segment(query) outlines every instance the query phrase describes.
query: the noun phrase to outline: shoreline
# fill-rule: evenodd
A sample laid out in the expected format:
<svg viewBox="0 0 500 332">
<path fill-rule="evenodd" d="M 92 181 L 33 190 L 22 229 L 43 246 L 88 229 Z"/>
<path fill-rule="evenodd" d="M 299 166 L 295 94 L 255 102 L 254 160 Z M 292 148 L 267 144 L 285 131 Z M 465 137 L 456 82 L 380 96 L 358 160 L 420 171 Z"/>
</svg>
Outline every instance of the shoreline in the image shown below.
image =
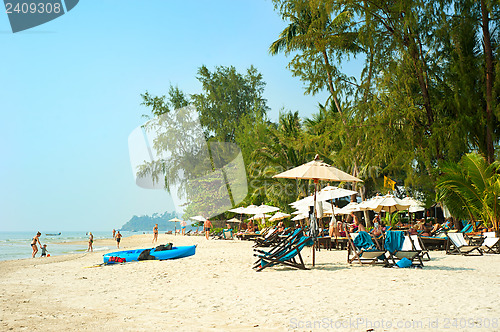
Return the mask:
<svg viewBox="0 0 500 332">
<path fill-rule="evenodd" d="M 432 324 L 438 319 L 438 330 L 444 329 L 445 320 L 465 318 L 483 322 L 498 318 L 500 313 L 499 286 L 495 281 L 500 274 L 500 255 L 488 255 L 476 257 L 450 256 L 441 251 L 431 251 L 431 262 L 425 262 L 424 269 L 391 269 L 378 266 L 359 266 L 346 264 L 346 251 L 316 251 L 316 267 L 306 271 L 282 267 L 273 267 L 257 273 L 250 268 L 254 260 L 251 241 L 207 240 L 200 236 L 179 236 L 159 234 L 158 244 L 171 242 L 175 245 L 197 245 L 196 255 L 176 260 L 136 262 L 95 267 L 102 262 L 103 251 L 58 256 L 41 259 L 26 259 L 0 262 L 0 326 L 3 330 L 29 328 L 36 331 L 83 331 L 116 329 L 122 331 L 140 331 L 165 329 L 185 331 L 200 330 L 219 330 L 223 331 L 261 329 L 268 331 L 302 330 L 323 330 L 325 326 L 313 326 L 316 321 L 333 330 L 351 331 L 368 330 L 367 323 L 396 322 Z M 122 238 L 121 250 L 153 247 L 151 234 Z M 309 269 L 312 257 L 310 247 L 301 252 Z M 479 286 L 483 289 L 477 299 L 469 297 Z M 431 325 L 423 325 L 422 331 L 433 329 Z M 365 325 L 351 325 L 362 320 Z M 352 323 L 338 328 L 334 324 L 347 324 Z M 374 328 L 387 331 L 393 328 Z"/>
</svg>

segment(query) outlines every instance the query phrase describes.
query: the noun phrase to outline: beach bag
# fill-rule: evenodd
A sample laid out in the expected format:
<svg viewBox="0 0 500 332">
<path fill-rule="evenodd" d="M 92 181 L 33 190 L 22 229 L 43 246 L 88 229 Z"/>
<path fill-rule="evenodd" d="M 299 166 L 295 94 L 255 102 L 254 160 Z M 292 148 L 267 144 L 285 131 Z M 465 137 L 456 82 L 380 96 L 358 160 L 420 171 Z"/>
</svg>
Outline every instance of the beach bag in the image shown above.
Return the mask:
<svg viewBox="0 0 500 332">
<path fill-rule="evenodd" d="M 400 268 L 406 268 L 411 266 L 412 265 L 412 261 L 405 257 L 399 261 L 395 264 Z"/>
<path fill-rule="evenodd" d="M 160 245 L 155 248 L 155 251 L 160 251 L 171 250 L 173 246 L 173 244 L 171 243 L 169 243 L 165 245 Z"/>
<path fill-rule="evenodd" d="M 137 260 L 139 261 L 148 260 L 155 260 L 156 258 L 154 256 L 150 255 L 150 249 L 145 249 L 147 250 L 142 251 L 139 256 Z"/>
</svg>

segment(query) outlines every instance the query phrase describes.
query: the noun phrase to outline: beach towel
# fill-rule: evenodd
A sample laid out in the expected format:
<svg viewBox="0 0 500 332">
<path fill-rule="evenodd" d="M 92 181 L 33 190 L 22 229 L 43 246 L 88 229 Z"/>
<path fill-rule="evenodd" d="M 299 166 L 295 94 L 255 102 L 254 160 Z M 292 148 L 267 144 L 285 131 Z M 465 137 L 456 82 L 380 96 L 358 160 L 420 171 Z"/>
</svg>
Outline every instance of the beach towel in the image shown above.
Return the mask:
<svg viewBox="0 0 500 332">
<path fill-rule="evenodd" d="M 399 231 L 387 231 L 386 234 L 385 245 L 385 249 L 392 253 L 393 253 L 402 249 L 404 241 L 404 236 L 403 232 Z"/>
<path fill-rule="evenodd" d="M 399 261 L 395 264 L 400 268 L 406 268 L 411 266 L 412 265 L 412 261 L 405 257 Z"/>
<path fill-rule="evenodd" d="M 375 249 L 374 244 L 371 237 L 367 232 L 363 231 L 359 232 L 357 237 L 355 238 L 353 242 L 354 244 L 357 248 L 361 248 L 366 250 Z"/>
</svg>

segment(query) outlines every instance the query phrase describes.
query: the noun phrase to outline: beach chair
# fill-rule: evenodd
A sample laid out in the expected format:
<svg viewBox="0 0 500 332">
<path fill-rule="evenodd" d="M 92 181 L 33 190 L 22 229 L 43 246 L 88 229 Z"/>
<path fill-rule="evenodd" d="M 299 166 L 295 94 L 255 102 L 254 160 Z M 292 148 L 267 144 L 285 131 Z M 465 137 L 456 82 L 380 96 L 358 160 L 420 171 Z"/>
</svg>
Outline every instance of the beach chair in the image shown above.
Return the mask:
<svg viewBox="0 0 500 332">
<path fill-rule="evenodd" d="M 420 236 L 416 235 L 405 235 L 410 237 L 407 242 L 406 237 L 405 237 L 405 241 L 403 244 L 403 250 L 407 250 L 406 249 L 411 242 L 411 244 L 413 249 L 419 251 L 419 256 L 421 257 L 422 261 L 430 261 L 431 259 L 429 253 L 429 252 L 425 246 Z"/>
<path fill-rule="evenodd" d="M 284 238 L 280 239 L 280 241 L 276 243 L 273 247 L 268 250 L 264 250 L 256 248 L 254 248 L 254 256 L 260 257 L 261 255 L 265 255 L 269 256 L 276 255 L 283 253 L 290 249 L 293 245 L 297 244 L 302 237 L 304 233 L 302 229 L 298 228 L 290 234 Z M 260 258 L 253 264 L 254 268 L 260 265 Z"/>
<path fill-rule="evenodd" d="M 278 233 L 277 228 L 272 228 L 263 236 L 258 237 L 253 239 L 256 243 L 252 246 L 255 247 L 260 247 L 269 246 L 275 241 L 278 236 Z"/>
<path fill-rule="evenodd" d="M 496 238 L 495 232 L 487 232 L 482 235 L 485 237 L 481 245 L 480 244 L 480 248 L 484 253 L 499 254 L 500 254 L 500 238 Z"/>
<path fill-rule="evenodd" d="M 270 255 L 259 255 L 260 264 L 254 267 L 258 273 L 259 272 L 268 267 L 279 265 L 284 265 L 286 266 L 304 270 L 309 270 L 305 266 L 304 262 L 300 253 L 302 249 L 306 246 L 314 244 L 312 238 L 306 236 L 302 236 L 297 242 L 285 251 Z"/>
<path fill-rule="evenodd" d="M 405 258 L 411 261 L 412 265 L 419 266 L 423 266 L 422 260 L 420 256 L 421 251 L 415 249 L 415 246 L 410 236 L 406 235 L 401 231 L 388 231 L 385 235 L 385 241 L 384 246 L 387 251 L 390 260 L 396 265 L 396 260 L 400 260 Z"/>
<path fill-rule="evenodd" d="M 225 240 L 232 240 L 234 239 L 233 234 L 233 233 L 232 229 L 223 229 L 223 233 L 222 233 L 224 241 Z"/>
<path fill-rule="evenodd" d="M 480 246 L 474 245 L 469 245 L 466 241 L 463 233 L 447 233 L 448 239 L 446 250 L 446 254 L 473 255 L 473 252 L 477 251 L 479 255 L 484 255 L 480 248 Z"/>
<path fill-rule="evenodd" d="M 379 243 L 374 243 L 370 235 L 366 232 L 360 232 L 358 233 L 348 233 L 347 240 L 348 238 L 348 250 L 347 261 L 350 265 L 354 262 L 364 265 L 389 264 L 385 255 L 385 250 L 382 250 L 378 244 Z"/>
</svg>

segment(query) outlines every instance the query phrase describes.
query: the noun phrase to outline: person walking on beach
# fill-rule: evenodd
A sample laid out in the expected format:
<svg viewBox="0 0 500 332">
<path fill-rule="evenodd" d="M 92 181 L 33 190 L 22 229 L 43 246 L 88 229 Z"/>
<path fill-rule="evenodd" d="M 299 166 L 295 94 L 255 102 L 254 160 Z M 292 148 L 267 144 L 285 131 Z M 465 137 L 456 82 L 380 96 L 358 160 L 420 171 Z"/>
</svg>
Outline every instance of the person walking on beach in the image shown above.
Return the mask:
<svg viewBox="0 0 500 332">
<path fill-rule="evenodd" d="M 116 231 L 114 228 L 112 232 L 113 239 L 115 239 L 116 235 Z"/>
<path fill-rule="evenodd" d="M 32 238 L 31 246 L 33 251 L 32 253 L 32 257 L 33 259 L 38 251 L 38 248 L 37 243 L 42 247 L 41 243 L 40 242 L 39 238 L 41 235 L 40 231 L 39 233 L 38 231 L 36 235 L 34 238 Z"/>
<path fill-rule="evenodd" d="M 155 243 L 158 241 L 158 224 L 155 224 L 155 226 L 153 230 L 154 235 L 152 243 L 154 244 Z"/>
<path fill-rule="evenodd" d="M 211 231 L 212 223 L 209 221 L 211 220 L 206 219 L 204 223 L 204 227 L 205 235 L 207 240 L 209 239 L 210 229 Z"/>
<path fill-rule="evenodd" d="M 93 250 L 93 236 L 91 232 L 87 233 L 89 234 L 89 240 L 87 252 L 90 252 L 88 251 L 92 252 Z"/>
<path fill-rule="evenodd" d="M 117 231 L 116 238 L 117 244 L 117 248 L 119 248 L 120 243 L 122 235 L 121 236 L 120 231 Z"/>
<path fill-rule="evenodd" d="M 187 225 L 186 221 L 182 220 L 180 223 L 183 237 L 185 235 L 186 225 Z"/>
</svg>

